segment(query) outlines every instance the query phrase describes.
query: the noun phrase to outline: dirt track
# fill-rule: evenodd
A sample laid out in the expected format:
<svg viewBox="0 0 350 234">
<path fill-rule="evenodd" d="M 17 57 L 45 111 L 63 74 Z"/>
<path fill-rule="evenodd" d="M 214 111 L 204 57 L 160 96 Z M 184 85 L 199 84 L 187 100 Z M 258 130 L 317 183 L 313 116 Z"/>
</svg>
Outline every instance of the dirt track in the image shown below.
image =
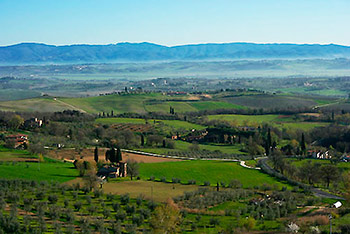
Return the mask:
<svg viewBox="0 0 350 234">
<path fill-rule="evenodd" d="M 91 148 L 82 150 L 80 153 L 77 150 L 73 149 L 68 149 L 52 150 L 48 151 L 48 155 L 51 157 L 59 159 L 68 159 L 72 160 L 81 158 L 82 156 L 84 160 L 90 161 L 94 160 L 94 148 Z M 179 159 L 174 159 L 157 157 L 141 155 L 133 153 L 128 153 L 124 152 L 122 153 L 123 161 L 130 159 L 134 160 L 138 162 L 149 163 L 165 162 L 176 161 L 182 161 Z M 99 160 L 104 160 L 105 158 L 105 153 L 107 149 L 105 148 L 100 148 L 99 151 Z"/>
</svg>

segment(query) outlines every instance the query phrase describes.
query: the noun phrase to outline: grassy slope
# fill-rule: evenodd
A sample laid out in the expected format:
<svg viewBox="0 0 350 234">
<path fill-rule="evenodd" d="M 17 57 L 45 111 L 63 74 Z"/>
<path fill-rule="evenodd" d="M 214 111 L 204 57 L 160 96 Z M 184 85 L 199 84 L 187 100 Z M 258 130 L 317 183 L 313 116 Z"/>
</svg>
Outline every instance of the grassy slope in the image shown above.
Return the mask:
<svg viewBox="0 0 350 234">
<path fill-rule="evenodd" d="M 245 120 L 246 121 L 258 123 L 267 122 L 283 121 L 283 118 L 278 115 L 212 115 L 208 116 L 209 121 L 210 120 L 216 119 L 220 120 L 233 121 L 237 121 L 238 124 L 243 124 Z"/>
<path fill-rule="evenodd" d="M 242 148 L 241 145 L 230 145 L 210 144 L 199 144 L 200 149 L 202 150 L 217 151 L 221 151 L 222 153 L 231 154 L 246 154 L 239 151 Z M 165 156 L 168 152 L 177 151 L 188 151 L 188 147 L 192 144 L 187 142 L 182 141 L 178 140 L 180 141 L 175 141 L 175 149 L 161 148 L 139 148 L 138 150 L 146 152 L 161 154 L 165 154 Z"/>
<path fill-rule="evenodd" d="M 248 169 L 239 166 L 238 163 L 234 162 L 206 161 L 183 161 L 179 162 L 172 162 L 148 164 L 140 164 L 140 176 L 145 179 L 150 178 L 150 176 L 154 176 L 158 179 L 164 176 L 170 182 L 172 178 L 180 178 L 183 183 L 193 179 L 197 181 L 197 184 L 203 184 L 204 181 L 210 181 L 212 185 L 222 181 L 228 183 L 234 179 L 240 180 L 244 187 L 251 187 L 261 185 L 265 183 L 270 184 L 276 184 L 281 187 L 286 185 L 265 174 L 256 170 Z"/>
<path fill-rule="evenodd" d="M 0 146 L 0 159 L 1 163 L 0 168 L 0 178 L 17 179 L 15 178 L 34 180 L 39 181 L 43 181 L 41 180 L 64 182 L 73 179 L 78 176 L 78 171 L 74 169 L 73 165 L 70 163 L 65 163 L 53 160 L 47 158 L 45 162 L 41 163 L 33 162 L 16 162 L 14 161 L 25 159 L 25 160 L 30 159 L 36 158 L 37 157 L 30 154 L 30 153 L 24 150 L 16 150 L 4 148 L 3 146 Z"/>
<path fill-rule="evenodd" d="M 61 102 L 56 101 L 52 98 L 36 98 L 32 99 L 28 99 L 15 101 L 10 101 L 0 102 L 0 110 L 9 111 L 14 111 L 43 112 L 50 112 L 61 111 L 69 109 L 74 109 L 73 107 L 65 104 Z"/>
<path fill-rule="evenodd" d="M 278 115 L 211 115 L 207 117 L 210 120 L 216 119 L 221 120 L 225 120 L 231 122 L 235 122 L 240 126 L 244 125 L 244 121 L 248 121 L 248 125 L 252 123 L 267 123 L 274 124 L 278 127 L 283 128 L 298 129 L 309 130 L 316 127 L 324 126 L 328 125 L 328 123 L 318 122 L 295 122 L 291 117 Z"/>
<path fill-rule="evenodd" d="M 146 112 L 144 106 L 143 102 L 147 100 L 155 98 L 159 99 L 162 98 L 161 94 L 132 94 L 128 95 L 111 95 L 94 97 L 82 98 L 66 98 L 61 100 L 65 102 L 78 107 L 84 110 L 89 113 L 105 112 L 109 112 L 113 110 L 115 114 L 129 112 L 144 113 Z"/>
<path fill-rule="evenodd" d="M 3 178 L 13 179 L 17 178 L 24 179 L 39 181 L 44 181 L 42 180 L 51 181 L 65 182 L 76 178 L 78 175 L 78 171 L 74 169 L 73 165 L 70 163 L 55 162 L 33 163 L 18 162 L 14 164 L 9 162 L 7 163 L 3 163 L 0 167 L 0 177 Z"/>
<path fill-rule="evenodd" d="M 29 153 L 29 152 L 21 150 L 9 149 L 2 146 L 0 146 L 0 161 L 12 161 L 12 160 L 16 161 L 16 159 L 25 159 L 23 160 L 29 159 L 34 157 Z"/>
<path fill-rule="evenodd" d="M 224 109 L 244 109 L 245 107 L 243 106 L 230 103 L 219 101 L 202 101 L 200 102 L 195 102 L 191 103 L 191 107 L 192 106 L 198 110 L 207 110 Z"/>
<path fill-rule="evenodd" d="M 205 126 L 202 126 L 197 124 L 193 124 L 185 121 L 175 120 L 155 120 L 156 121 L 156 125 L 162 122 L 163 123 L 168 126 L 173 127 L 179 129 L 183 129 L 190 130 L 195 129 L 200 130 L 205 128 Z M 102 118 L 96 120 L 97 123 L 108 124 L 128 123 L 133 124 L 146 124 L 146 120 L 142 119 L 132 118 Z M 148 120 L 148 124 L 150 124 L 154 125 L 154 120 Z"/>
</svg>

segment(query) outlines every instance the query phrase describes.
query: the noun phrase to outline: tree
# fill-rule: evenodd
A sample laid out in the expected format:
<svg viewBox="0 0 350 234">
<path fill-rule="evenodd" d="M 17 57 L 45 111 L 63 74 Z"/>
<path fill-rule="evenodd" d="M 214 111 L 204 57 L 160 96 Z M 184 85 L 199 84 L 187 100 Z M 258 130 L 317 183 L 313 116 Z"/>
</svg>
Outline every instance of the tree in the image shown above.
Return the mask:
<svg viewBox="0 0 350 234">
<path fill-rule="evenodd" d="M 302 165 L 299 169 L 298 173 L 298 177 L 302 180 L 307 180 L 309 184 L 312 184 L 318 181 L 320 175 L 319 171 L 320 165 L 317 163 L 313 163 L 310 161 L 308 161 Z"/>
<path fill-rule="evenodd" d="M 122 161 L 122 155 L 121 150 L 118 146 L 116 154 L 116 162 L 118 163 Z"/>
<path fill-rule="evenodd" d="M 99 159 L 98 148 L 99 147 L 95 147 L 94 154 L 94 159 L 96 163 L 97 163 Z"/>
<path fill-rule="evenodd" d="M 300 145 L 302 153 L 303 154 L 304 154 L 306 149 L 305 138 L 304 133 L 302 133 Z"/>
<path fill-rule="evenodd" d="M 111 163 L 116 163 L 117 161 L 117 157 L 116 153 L 115 148 L 112 147 L 109 151 L 106 152 L 106 155 L 108 152 L 108 158 Z"/>
<path fill-rule="evenodd" d="M 144 136 L 145 135 L 141 134 L 141 146 L 144 146 L 145 143 Z"/>
<path fill-rule="evenodd" d="M 324 165 L 320 168 L 321 176 L 322 174 L 322 179 L 326 182 L 327 186 L 328 189 L 329 187 L 330 182 L 339 178 L 339 171 L 337 167 L 335 165 L 327 164 L 328 165 Z"/>
<path fill-rule="evenodd" d="M 139 174 L 139 164 L 134 160 L 129 160 L 131 159 L 127 160 L 127 174 L 129 174 L 131 178 L 132 181 L 134 176 L 138 176 Z"/>
<path fill-rule="evenodd" d="M 179 230 L 179 225 L 181 222 L 182 217 L 181 216 L 180 211 L 175 208 L 167 204 L 168 205 L 159 206 L 156 208 L 149 222 L 151 227 L 153 231 L 153 233 L 177 233 Z"/>
<path fill-rule="evenodd" d="M 90 192 L 93 189 L 97 188 L 98 184 L 98 180 L 99 181 L 97 176 L 96 175 L 96 171 L 93 169 L 91 169 L 86 172 L 84 177 L 83 178 L 84 183 L 85 185 L 89 190 Z"/>
<path fill-rule="evenodd" d="M 17 115 L 13 115 L 11 119 L 9 120 L 7 124 L 8 124 L 9 128 L 14 129 L 12 130 L 16 130 L 24 123 L 24 119 L 21 116 Z"/>
</svg>

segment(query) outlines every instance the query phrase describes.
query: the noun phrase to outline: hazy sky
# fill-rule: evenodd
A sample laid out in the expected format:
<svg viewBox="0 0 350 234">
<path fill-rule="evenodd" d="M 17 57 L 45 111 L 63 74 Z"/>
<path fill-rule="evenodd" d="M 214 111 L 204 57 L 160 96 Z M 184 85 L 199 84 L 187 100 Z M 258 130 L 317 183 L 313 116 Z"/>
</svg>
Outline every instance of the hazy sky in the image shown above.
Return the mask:
<svg viewBox="0 0 350 234">
<path fill-rule="evenodd" d="M 337 44 L 350 45 L 350 0 L 0 0 L 0 45 L 6 45 L 24 42 L 39 42 L 58 45 L 67 44 L 108 44 L 120 42 L 141 42 L 146 41 L 166 45 L 192 44 L 196 43 L 251 42 L 268 43 L 272 42 Z"/>
</svg>

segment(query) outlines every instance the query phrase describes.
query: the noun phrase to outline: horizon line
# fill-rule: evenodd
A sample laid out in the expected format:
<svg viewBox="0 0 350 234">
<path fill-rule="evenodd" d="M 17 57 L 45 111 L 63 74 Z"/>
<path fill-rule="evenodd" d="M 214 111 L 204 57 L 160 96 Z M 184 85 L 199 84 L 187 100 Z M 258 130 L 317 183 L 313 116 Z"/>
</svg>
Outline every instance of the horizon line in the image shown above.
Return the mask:
<svg viewBox="0 0 350 234">
<path fill-rule="evenodd" d="M 52 44 L 41 42 L 31 42 L 27 41 L 29 42 L 20 42 L 12 44 L 2 45 L 0 45 L 0 47 L 9 47 L 24 44 L 32 44 L 43 45 L 59 47 L 68 46 L 106 46 L 110 45 L 127 44 L 149 44 L 161 46 L 170 48 L 175 47 L 185 46 L 208 45 L 214 45 L 237 44 L 245 44 L 268 45 L 317 45 L 326 46 L 333 45 L 337 46 L 350 47 L 350 45 L 343 44 L 329 43 L 305 43 L 283 42 L 246 42 L 242 41 L 222 42 L 201 42 L 197 43 L 179 44 L 172 45 L 158 44 L 154 42 L 144 41 L 137 42 L 123 41 L 118 42 L 114 43 L 100 44 L 90 43 L 84 43 L 62 44 Z"/>
</svg>

